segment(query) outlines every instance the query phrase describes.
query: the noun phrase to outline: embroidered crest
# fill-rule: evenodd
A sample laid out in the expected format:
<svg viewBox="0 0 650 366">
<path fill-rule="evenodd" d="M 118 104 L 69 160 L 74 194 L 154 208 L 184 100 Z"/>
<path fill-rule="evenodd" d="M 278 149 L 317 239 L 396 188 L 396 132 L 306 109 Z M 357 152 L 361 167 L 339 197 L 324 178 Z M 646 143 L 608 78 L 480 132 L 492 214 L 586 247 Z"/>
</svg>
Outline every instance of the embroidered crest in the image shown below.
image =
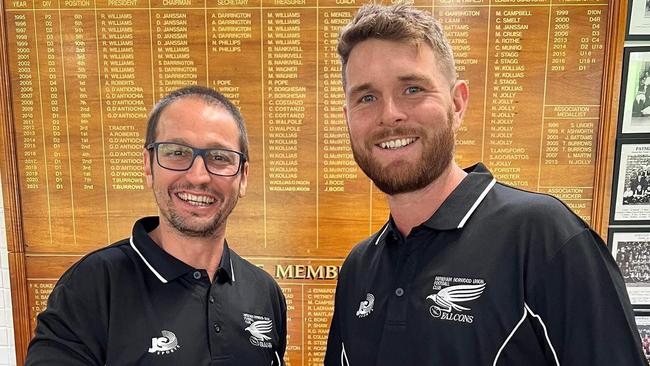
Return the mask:
<svg viewBox="0 0 650 366">
<path fill-rule="evenodd" d="M 249 339 L 250 343 L 256 346 L 266 348 L 272 348 L 271 337 L 267 335 L 272 332 L 273 327 L 272 320 L 268 317 L 243 313 L 244 323 L 248 326 L 243 329 L 252 335 Z"/>
<path fill-rule="evenodd" d="M 177 337 L 173 332 L 165 330 L 161 330 L 162 337 L 152 337 L 151 342 L 151 346 L 148 350 L 149 353 L 154 353 L 158 355 L 173 353 L 180 348 Z"/>
<path fill-rule="evenodd" d="M 366 300 L 361 301 L 359 307 L 355 315 L 361 318 L 368 316 L 373 310 L 374 304 L 375 299 L 373 294 L 369 293 L 367 293 L 366 298 Z"/>
<path fill-rule="evenodd" d="M 466 323 L 472 323 L 475 316 L 463 313 L 472 310 L 466 303 L 478 299 L 482 294 L 485 289 L 486 285 L 485 281 L 481 279 L 476 279 L 442 276 L 435 276 L 433 289 L 439 291 L 426 297 L 426 299 L 435 302 L 429 308 L 429 312 L 432 317 L 444 320 Z"/>
</svg>

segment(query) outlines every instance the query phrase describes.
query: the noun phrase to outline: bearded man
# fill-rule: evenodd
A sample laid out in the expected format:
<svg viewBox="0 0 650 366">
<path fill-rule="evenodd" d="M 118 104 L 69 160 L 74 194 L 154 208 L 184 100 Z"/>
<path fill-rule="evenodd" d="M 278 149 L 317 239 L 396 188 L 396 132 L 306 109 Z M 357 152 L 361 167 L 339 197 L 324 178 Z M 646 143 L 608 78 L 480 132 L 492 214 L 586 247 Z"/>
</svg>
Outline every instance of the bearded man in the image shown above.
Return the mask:
<svg viewBox="0 0 650 366">
<path fill-rule="evenodd" d="M 353 248 L 341 269 L 336 292 L 335 307 L 325 359 L 325 366 L 424 365 L 464 366 L 645 365 L 630 303 L 619 271 L 601 239 L 558 199 L 501 185 L 481 163 L 463 171 L 454 161 L 454 139 L 468 104 L 468 84 L 457 78 L 451 49 L 437 21 L 429 13 L 404 5 L 365 5 L 339 36 L 338 52 L 341 59 L 345 97 L 344 111 L 355 161 L 381 191 L 386 192 L 391 216 L 379 231 Z"/>
</svg>

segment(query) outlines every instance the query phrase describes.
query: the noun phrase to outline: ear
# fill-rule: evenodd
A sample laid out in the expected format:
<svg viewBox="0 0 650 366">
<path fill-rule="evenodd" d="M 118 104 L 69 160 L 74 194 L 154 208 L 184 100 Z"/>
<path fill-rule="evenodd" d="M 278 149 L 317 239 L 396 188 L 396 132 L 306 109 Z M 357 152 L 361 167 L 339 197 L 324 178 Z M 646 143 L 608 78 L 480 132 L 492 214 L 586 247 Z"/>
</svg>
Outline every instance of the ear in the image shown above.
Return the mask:
<svg viewBox="0 0 650 366">
<path fill-rule="evenodd" d="M 349 131 L 349 121 L 347 111 L 347 104 L 344 104 L 342 108 L 342 112 L 343 112 L 347 127 Z"/>
<path fill-rule="evenodd" d="M 242 167 L 239 189 L 239 197 L 241 198 L 245 196 L 247 187 L 247 179 L 248 175 L 249 163 L 247 162 L 246 161 Z"/>
<path fill-rule="evenodd" d="M 151 154 L 150 150 L 146 149 L 143 149 L 143 167 L 146 183 L 148 188 L 152 188 L 153 184 L 153 176 L 151 158 L 150 160 L 151 155 L 149 154 Z"/>
<path fill-rule="evenodd" d="M 455 119 L 454 117 L 453 128 L 454 132 L 458 131 L 461 125 L 461 123 L 468 105 L 469 97 L 469 88 L 467 82 L 463 80 L 457 80 L 452 90 L 453 108 Z"/>
</svg>

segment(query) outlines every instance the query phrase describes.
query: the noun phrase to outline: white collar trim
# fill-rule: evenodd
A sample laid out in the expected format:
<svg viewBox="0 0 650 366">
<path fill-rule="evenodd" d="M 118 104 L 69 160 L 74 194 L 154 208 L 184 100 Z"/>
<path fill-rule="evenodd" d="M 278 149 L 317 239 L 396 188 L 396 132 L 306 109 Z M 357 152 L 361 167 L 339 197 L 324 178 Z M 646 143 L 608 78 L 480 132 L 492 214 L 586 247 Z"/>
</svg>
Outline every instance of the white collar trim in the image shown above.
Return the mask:
<svg viewBox="0 0 650 366">
<path fill-rule="evenodd" d="M 232 260 L 230 257 L 230 263 L 232 279 L 232 282 L 235 282 L 235 274 L 232 262 Z"/>
<path fill-rule="evenodd" d="M 375 246 L 378 245 L 379 242 L 384 234 L 388 228 L 389 227 L 389 223 L 386 223 L 383 229 L 377 238 L 374 244 Z"/>
<path fill-rule="evenodd" d="M 469 210 L 460 222 L 457 228 L 459 229 L 464 227 L 465 224 L 472 214 L 483 200 L 487 194 L 492 188 L 495 184 L 497 179 L 493 178 L 491 182 L 489 183 L 481 194 L 477 199 Z"/>
<path fill-rule="evenodd" d="M 129 240 L 131 246 L 140 257 L 149 269 L 162 283 L 166 283 L 168 282 L 160 273 L 156 271 L 153 267 L 142 254 L 137 248 L 134 244 L 132 235 Z"/>
</svg>

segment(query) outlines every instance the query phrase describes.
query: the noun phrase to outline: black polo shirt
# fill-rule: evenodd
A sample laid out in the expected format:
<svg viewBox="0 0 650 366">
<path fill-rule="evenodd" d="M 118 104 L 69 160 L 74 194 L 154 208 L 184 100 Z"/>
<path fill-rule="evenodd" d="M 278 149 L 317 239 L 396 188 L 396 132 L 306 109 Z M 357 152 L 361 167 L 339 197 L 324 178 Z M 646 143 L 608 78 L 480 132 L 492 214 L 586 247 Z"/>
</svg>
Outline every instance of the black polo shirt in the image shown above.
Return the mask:
<svg viewBox="0 0 650 366">
<path fill-rule="evenodd" d="M 417 227 L 404 239 L 391 220 L 378 232 L 359 244 L 351 251 L 340 272 L 335 301 L 335 310 L 324 365 L 389 365 L 500 366 L 543 365 L 638 366 L 645 365 L 631 308 L 620 273 L 601 239 L 580 219 L 558 200 L 550 196 L 524 191 L 497 183 L 485 167 L 480 164 L 468 169 L 468 175 L 429 219 Z"/>
<path fill-rule="evenodd" d="M 211 284 L 206 270 L 193 268 L 168 254 L 152 241 L 147 233 L 158 226 L 158 218 L 151 217 L 139 220 L 134 226 L 132 237 L 87 255 L 67 271 L 60 279 L 49 298 L 47 309 L 38 316 L 36 335 L 30 344 L 26 364 L 31 365 L 240 365 L 281 365 L 286 345 L 286 303 L 280 288 L 270 275 L 240 257 L 225 244 L 220 265 Z"/>
</svg>

